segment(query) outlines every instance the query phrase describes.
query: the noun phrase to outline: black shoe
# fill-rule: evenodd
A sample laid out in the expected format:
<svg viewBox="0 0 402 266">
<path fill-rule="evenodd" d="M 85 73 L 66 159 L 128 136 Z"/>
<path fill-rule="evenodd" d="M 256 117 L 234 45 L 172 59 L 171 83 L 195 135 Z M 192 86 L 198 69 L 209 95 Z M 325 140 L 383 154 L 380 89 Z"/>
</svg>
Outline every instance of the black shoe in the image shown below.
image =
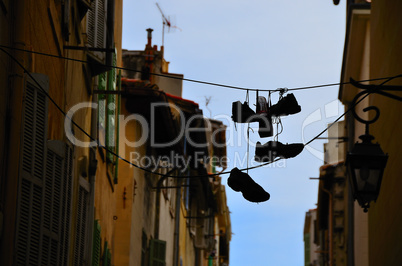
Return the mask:
<svg viewBox="0 0 402 266">
<path fill-rule="evenodd" d="M 286 159 L 294 157 L 301 153 L 304 148 L 304 144 L 300 143 L 290 144 L 283 144 L 279 142 L 275 141 L 270 141 L 263 145 L 258 141 L 256 145 L 255 156 L 254 160 L 258 162 L 270 162 L 274 161 L 278 157 Z"/>
<path fill-rule="evenodd" d="M 253 188 L 243 191 L 242 192 L 243 197 L 248 201 L 257 203 L 266 201 L 270 199 L 270 194 L 263 189 L 260 185 L 256 184 L 257 185 Z"/>
<path fill-rule="evenodd" d="M 278 103 L 270 107 L 269 114 L 276 117 L 282 116 L 286 116 L 290 114 L 295 114 L 301 111 L 301 107 L 298 103 L 295 97 L 292 93 L 288 94 L 280 100 L 279 99 Z"/>
<path fill-rule="evenodd" d="M 243 104 L 239 101 L 232 103 L 232 120 L 235 122 L 242 123 L 255 122 L 250 118 L 252 117 L 256 114 L 255 113 L 248 105 L 247 102 L 244 102 Z"/>
<path fill-rule="evenodd" d="M 247 174 L 242 172 L 237 168 L 233 168 L 231 172 L 227 182 L 230 187 L 235 191 L 239 192 L 241 191 L 245 199 L 252 202 L 260 202 L 267 201 L 270 197 L 270 195 Z"/>
</svg>

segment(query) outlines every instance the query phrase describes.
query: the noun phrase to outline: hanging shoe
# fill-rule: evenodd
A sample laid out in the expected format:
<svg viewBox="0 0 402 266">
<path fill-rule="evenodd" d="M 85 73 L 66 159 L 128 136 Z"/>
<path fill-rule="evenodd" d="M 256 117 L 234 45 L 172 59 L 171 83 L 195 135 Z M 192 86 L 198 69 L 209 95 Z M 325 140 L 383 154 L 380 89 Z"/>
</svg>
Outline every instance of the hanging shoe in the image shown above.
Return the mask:
<svg viewBox="0 0 402 266">
<path fill-rule="evenodd" d="M 248 106 L 247 102 L 244 102 L 243 104 L 239 101 L 232 103 L 232 119 L 234 122 L 241 123 L 255 122 L 256 121 L 251 121 L 253 116 L 255 115 L 255 112 Z"/>
<path fill-rule="evenodd" d="M 257 203 L 266 201 L 270 199 L 270 194 L 263 189 L 260 185 L 256 184 L 256 186 L 250 189 L 243 191 L 242 192 L 243 197 L 248 201 Z"/>
<path fill-rule="evenodd" d="M 304 148 L 304 144 L 300 143 L 290 144 L 283 144 L 277 141 L 270 141 L 263 145 L 258 141 L 256 145 L 255 156 L 254 160 L 258 162 L 270 162 L 274 161 L 278 157 L 285 159 L 291 158 L 296 156 L 301 153 Z"/>
<path fill-rule="evenodd" d="M 239 192 L 241 191 L 245 199 L 252 202 L 260 202 L 267 201 L 270 197 L 269 193 L 268 193 L 259 185 L 246 173 L 241 172 L 238 168 L 233 168 L 228 179 L 227 183 L 234 191 Z"/>
<path fill-rule="evenodd" d="M 266 114 L 261 114 L 258 119 L 259 125 L 258 133 L 261 138 L 269 137 L 273 136 L 273 129 L 272 120 L 271 116 L 270 116 L 265 113 Z"/>
<path fill-rule="evenodd" d="M 301 107 L 298 103 L 295 97 L 292 93 L 290 93 L 278 101 L 278 103 L 272 106 L 271 107 L 269 111 L 270 115 L 273 116 L 277 117 L 282 116 L 286 116 L 290 114 L 295 114 L 301 111 Z"/>
<path fill-rule="evenodd" d="M 258 133 L 261 138 L 274 136 L 273 135 L 273 131 L 272 122 L 271 116 L 267 114 L 268 110 L 268 104 L 266 98 L 263 96 L 258 96 L 257 99 L 256 115 L 254 116 L 253 117 L 252 121 L 258 121 L 259 123 L 259 128 Z"/>
<path fill-rule="evenodd" d="M 263 96 L 258 96 L 257 99 L 256 113 L 259 114 L 263 113 L 267 113 L 268 111 L 268 104 L 266 98 Z"/>
</svg>

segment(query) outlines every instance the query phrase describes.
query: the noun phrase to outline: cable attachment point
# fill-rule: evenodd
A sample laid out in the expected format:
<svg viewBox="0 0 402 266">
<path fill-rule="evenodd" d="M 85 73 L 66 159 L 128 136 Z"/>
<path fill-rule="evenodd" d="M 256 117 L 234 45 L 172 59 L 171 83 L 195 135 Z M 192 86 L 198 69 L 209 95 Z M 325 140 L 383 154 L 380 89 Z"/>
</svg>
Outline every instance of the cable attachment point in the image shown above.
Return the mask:
<svg viewBox="0 0 402 266">
<path fill-rule="evenodd" d="M 288 88 L 278 88 L 277 91 L 279 91 L 280 95 L 281 96 L 286 93 L 288 92 Z"/>
</svg>

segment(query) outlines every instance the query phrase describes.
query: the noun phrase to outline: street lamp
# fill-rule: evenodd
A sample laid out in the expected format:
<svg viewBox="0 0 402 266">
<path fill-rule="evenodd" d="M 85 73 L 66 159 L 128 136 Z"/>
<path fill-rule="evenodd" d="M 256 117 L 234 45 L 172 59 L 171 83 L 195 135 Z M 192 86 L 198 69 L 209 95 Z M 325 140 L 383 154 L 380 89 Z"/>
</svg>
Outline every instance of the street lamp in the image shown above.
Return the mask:
<svg viewBox="0 0 402 266">
<path fill-rule="evenodd" d="M 346 164 L 349 172 L 354 197 L 362 208 L 364 208 L 364 212 L 367 212 L 371 201 L 376 201 L 380 190 L 383 173 L 389 156 L 383 152 L 379 144 L 375 144 L 370 141 L 375 138 L 370 135 L 366 134 L 359 137 L 362 141 L 361 143 L 356 143 L 352 151 L 347 154 Z"/>
<path fill-rule="evenodd" d="M 357 142 L 351 152 L 347 153 L 346 164 L 348 170 L 354 198 L 358 201 L 359 205 L 367 212 L 371 201 L 376 201 L 379 194 L 384 170 L 388 159 L 388 155 L 384 153 L 378 143 L 372 143 L 374 137 L 369 134 L 369 124 L 373 123 L 378 120 L 380 112 L 378 108 L 374 106 L 370 106 L 362 110 L 366 112 L 371 110 L 375 110 L 375 117 L 370 120 L 365 120 L 358 116 L 355 110 L 355 107 L 360 97 L 364 95 L 366 96 L 372 93 L 376 93 L 402 102 L 402 97 L 386 92 L 384 91 L 402 91 L 402 86 L 364 85 L 351 79 L 351 84 L 363 90 L 356 95 L 351 103 L 353 116 L 358 121 L 365 124 L 365 134 L 359 137 L 363 142 Z"/>
</svg>

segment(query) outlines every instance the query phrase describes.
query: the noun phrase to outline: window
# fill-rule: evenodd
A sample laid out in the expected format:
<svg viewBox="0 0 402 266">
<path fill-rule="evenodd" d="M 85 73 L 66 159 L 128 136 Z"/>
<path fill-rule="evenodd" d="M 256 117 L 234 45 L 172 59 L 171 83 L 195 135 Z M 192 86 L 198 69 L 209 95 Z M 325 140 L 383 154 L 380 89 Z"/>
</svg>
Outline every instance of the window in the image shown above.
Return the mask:
<svg viewBox="0 0 402 266">
<path fill-rule="evenodd" d="M 112 258 L 110 250 L 108 247 L 108 243 L 106 240 L 104 246 L 104 251 L 102 259 L 102 266 L 109 266 L 113 265 L 111 263 Z"/>
<path fill-rule="evenodd" d="M 107 5 L 107 0 L 95 0 L 91 3 L 91 7 L 87 13 L 87 31 L 88 43 L 90 47 L 97 48 L 106 48 L 106 30 L 107 8 L 106 3 Z M 105 54 L 101 52 L 93 52 L 99 59 L 103 60 Z"/>
<path fill-rule="evenodd" d="M 90 64 L 93 76 L 97 75 L 107 70 L 108 66 L 112 65 L 113 61 L 113 54 L 112 50 L 114 45 L 114 0 L 93 0 L 90 8 L 87 13 L 87 39 L 89 47 L 93 48 L 97 48 L 100 50 L 93 50 L 88 53 L 88 60 L 94 64 Z"/>
<path fill-rule="evenodd" d="M 19 265 L 68 265 L 69 245 L 71 221 L 72 175 L 72 165 L 73 151 L 71 147 L 62 141 L 53 140 L 47 141 L 47 122 L 48 100 L 45 94 L 48 90 L 48 77 L 42 74 L 31 74 L 34 80 L 26 74 L 23 113 L 22 141 L 21 146 L 20 171 L 17 201 L 16 244 L 15 263 Z M 36 80 L 40 85 L 38 87 Z"/>
<path fill-rule="evenodd" d="M 165 261 L 166 253 L 166 241 L 154 239 L 151 239 L 150 242 L 150 258 L 149 265 L 152 266 L 162 266 L 166 265 Z"/>
<path fill-rule="evenodd" d="M 99 265 L 100 261 L 101 249 L 101 228 L 97 219 L 94 222 L 93 240 L 92 259 L 92 265 Z"/>
<path fill-rule="evenodd" d="M 74 253 L 74 265 L 85 265 L 87 261 L 88 257 L 88 232 L 89 224 L 88 226 L 89 218 L 90 188 L 90 184 L 84 178 L 80 176 L 79 178 L 78 199 L 77 206 L 76 223 Z"/>
<path fill-rule="evenodd" d="M 142 238 L 141 255 L 141 266 L 146 266 L 147 264 L 147 245 L 148 239 L 146 234 L 144 230 L 142 232 Z"/>
<path fill-rule="evenodd" d="M 118 158 L 112 153 L 118 154 L 118 140 L 119 130 L 118 115 L 120 111 L 120 96 L 115 94 L 108 94 L 99 94 L 98 103 L 99 138 L 100 144 L 106 147 L 108 151 L 106 151 L 106 161 L 108 165 L 108 170 L 111 175 L 114 176 L 114 183 L 117 184 L 118 168 Z M 117 76 L 116 68 L 112 68 L 110 71 L 103 73 L 98 76 L 98 89 L 106 91 L 116 91 L 120 86 L 120 74 Z M 113 65 L 116 66 L 117 58 L 117 53 L 116 49 L 113 58 Z"/>
</svg>

